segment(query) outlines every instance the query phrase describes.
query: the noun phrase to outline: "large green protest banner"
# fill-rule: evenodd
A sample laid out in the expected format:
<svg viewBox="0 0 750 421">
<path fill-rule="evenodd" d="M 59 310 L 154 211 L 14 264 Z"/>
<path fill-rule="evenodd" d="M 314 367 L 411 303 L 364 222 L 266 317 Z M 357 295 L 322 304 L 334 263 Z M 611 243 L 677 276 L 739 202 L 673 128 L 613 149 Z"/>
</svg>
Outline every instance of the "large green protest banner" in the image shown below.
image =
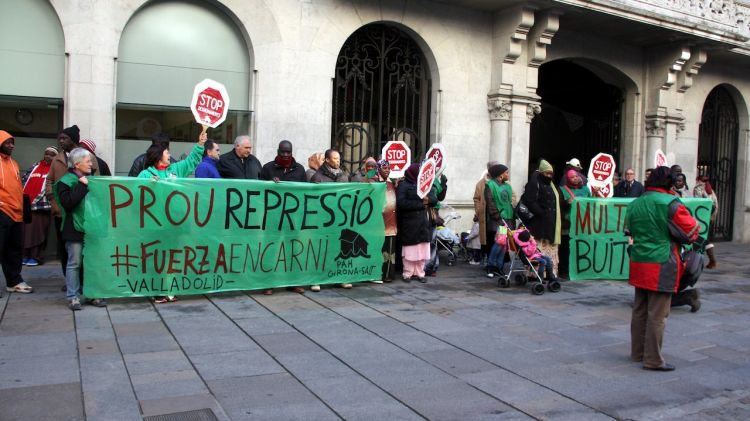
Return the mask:
<svg viewBox="0 0 750 421">
<path fill-rule="evenodd" d="M 84 248 L 85 296 L 95 298 L 200 294 L 225 291 L 262 289 L 288 286 L 355 282 L 380 278 L 384 225 L 382 217 L 385 189 L 382 183 L 335 183 L 317 184 L 244 180 L 167 179 L 158 181 L 121 177 L 91 177 L 89 181 L 89 191 L 85 199 Z"/>
<path fill-rule="evenodd" d="M 629 275 L 629 257 L 628 252 L 629 238 L 624 234 L 627 205 L 635 199 L 615 198 L 608 199 L 582 198 L 575 198 L 571 206 L 569 274 L 571 280 L 609 279 L 614 280 L 627 280 Z M 700 224 L 700 235 L 703 240 L 707 237 L 712 207 L 711 199 L 695 198 L 686 198 L 681 200 Z"/>
</svg>

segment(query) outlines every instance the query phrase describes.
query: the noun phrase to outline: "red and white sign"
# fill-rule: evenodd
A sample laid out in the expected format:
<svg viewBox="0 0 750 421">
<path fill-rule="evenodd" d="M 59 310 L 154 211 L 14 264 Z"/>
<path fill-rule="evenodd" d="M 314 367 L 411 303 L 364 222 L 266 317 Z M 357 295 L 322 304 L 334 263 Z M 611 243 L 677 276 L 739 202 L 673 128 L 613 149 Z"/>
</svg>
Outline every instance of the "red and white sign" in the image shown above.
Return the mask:
<svg viewBox="0 0 750 421">
<path fill-rule="evenodd" d="M 613 188 L 611 183 L 610 183 L 601 187 L 597 187 L 597 190 L 592 189 L 591 192 L 593 197 L 596 197 L 609 198 L 613 197 Z"/>
<path fill-rule="evenodd" d="M 426 159 L 422 164 L 419 171 L 417 179 L 417 193 L 420 198 L 424 198 L 430 191 L 432 187 L 435 177 L 436 177 L 437 165 L 434 159 Z"/>
<path fill-rule="evenodd" d="M 196 85 L 191 103 L 191 109 L 195 119 L 199 124 L 215 128 L 225 121 L 229 108 L 229 96 L 226 89 L 223 84 L 209 79 L 205 79 Z"/>
<path fill-rule="evenodd" d="M 603 153 L 599 153 L 591 160 L 588 175 L 588 181 L 592 186 L 601 187 L 608 186 L 612 180 L 614 175 L 616 166 L 614 158 L 611 155 Z"/>
<path fill-rule="evenodd" d="M 655 168 L 657 167 L 664 166 L 668 166 L 666 154 L 660 149 L 657 149 L 656 153 L 655 154 Z"/>
<path fill-rule="evenodd" d="M 411 151 L 408 145 L 402 141 L 388 141 L 382 150 L 382 157 L 389 162 L 390 172 L 389 178 L 399 178 L 404 176 L 405 171 L 411 163 Z"/>
<path fill-rule="evenodd" d="M 439 143 L 434 143 L 430 148 L 425 155 L 425 159 L 429 159 L 431 158 L 435 160 L 437 169 L 436 176 L 440 176 L 446 168 L 445 151 L 443 145 Z"/>
</svg>

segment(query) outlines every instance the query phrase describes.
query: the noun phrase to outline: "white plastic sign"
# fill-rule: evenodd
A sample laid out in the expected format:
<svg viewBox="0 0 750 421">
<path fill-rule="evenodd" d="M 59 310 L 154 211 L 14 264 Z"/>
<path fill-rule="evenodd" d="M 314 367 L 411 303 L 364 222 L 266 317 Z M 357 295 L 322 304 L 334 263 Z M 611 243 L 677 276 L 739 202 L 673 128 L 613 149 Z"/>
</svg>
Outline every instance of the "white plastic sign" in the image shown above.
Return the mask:
<svg viewBox="0 0 750 421">
<path fill-rule="evenodd" d="M 436 163 L 436 176 L 440 176 L 444 171 L 446 167 L 445 149 L 443 145 L 439 143 L 434 143 L 430 148 L 425 155 L 425 159 L 434 159 Z"/>
<path fill-rule="evenodd" d="M 657 149 L 656 153 L 655 154 L 655 168 L 657 167 L 664 166 L 668 166 L 667 158 L 665 154 L 661 149 Z"/>
<path fill-rule="evenodd" d="M 405 171 L 411 163 L 411 151 L 408 145 L 402 141 L 390 141 L 383 147 L 381 156 L 389 162 L 390 172 L 389 178 L 400 178 L 404 176 Z"/>
<path fill-rule="evenodd" d="M 195 119 L 199 124 L 215 128 L 225 121 L 229 108 L 229 96 L 224 85 L 211 79 L 205 79 L 195 86 L 193 97 L 191 103 L 191 110 Z"/>
<path fill-rule="evenodd" d="M 588 183 L 596 187 L 603 187 L 608 186 L 613 179 L 616 167 L 615 160 L 611 155 L 603 153 L 598 153 L 591 161 L 589 166 L 588 179 Z"/>
<path fill-rule="evenodd" d="M 417 193 L 420 198 L 424 198 L 430 191 L 432 187 L 435 177 L 436 177 L 437 165 L 434 159 L 428 159 L 423 162 L 420 168 L 417 179 Z"/>
</svg>

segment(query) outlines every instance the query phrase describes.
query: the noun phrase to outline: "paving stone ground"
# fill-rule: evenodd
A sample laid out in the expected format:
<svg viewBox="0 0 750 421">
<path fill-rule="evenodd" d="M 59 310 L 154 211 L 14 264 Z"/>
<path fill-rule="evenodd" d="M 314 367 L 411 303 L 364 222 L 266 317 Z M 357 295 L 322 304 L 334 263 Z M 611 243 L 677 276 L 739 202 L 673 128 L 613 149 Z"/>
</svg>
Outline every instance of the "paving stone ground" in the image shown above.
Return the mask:
<svg viewBox="0 0 750 421">
<path fill-rule="evenodd" d="M 631 288 L 625 282 L 603 281 L 567 282 L 561 292 L 534 296 L 521 286 L 501 289 L 472 265 L 444 267 L 427 283 L 358 284 L 351 290 L 332 288 L 302 295 L 279 290 L 272 296 L 238 293 L 180 297 L 177 303 L 155 305 L 144 299 L 114 299 L 107 308 L 84 307 L 79 313 L 68 311 L 60 287 L 63 283 L 58 264 L 23 269 L 23 276 L 37 289 L 33 295 L 3 293 L 0 308 L 0 420 L 141 420 L 145 417 L 209 408 L 219 420 L 270 419 L 288 420 L 385 419 L 483 420 L 528 419 L 572 420 L 623 419 L 653 420 L 686 419 L 750 420 L 750 245 L 719 243 L 720 268 L 705 272 L 699 284 L 704 305 L 698 313 L 690 313 L 688 307 L 673 309 L 668 321 L 663 352 L 678 369 L 670 373 L 647 372 L 628 359 Z"/>
</svg>

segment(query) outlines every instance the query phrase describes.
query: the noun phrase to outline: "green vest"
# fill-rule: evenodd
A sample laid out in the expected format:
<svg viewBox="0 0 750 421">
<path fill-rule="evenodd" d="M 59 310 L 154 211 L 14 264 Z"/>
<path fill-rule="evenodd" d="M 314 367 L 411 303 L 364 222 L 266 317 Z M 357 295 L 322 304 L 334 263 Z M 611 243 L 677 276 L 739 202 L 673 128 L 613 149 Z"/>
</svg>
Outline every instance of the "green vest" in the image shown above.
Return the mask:
<svg viewBox="0 0 750 421">
<path fill-rule="evenodd" d="M 54 197 L 59 205 L 60 201 L 58 190 L 58 183 L 64 183 L 71 189 L 79 183 L 78 177 L 75 174 L 68 172 L 56 182 L 53 187 Z M 73 223 L 74 229 L 82 233 L 84 232 L 84 211 L 85 199 L 75 207 L 72 213 Z M 68 213 L 64 207 L 60 206 L 62 217 L 61 229 L 65 224 Z"/>
<path fill-rule="evenodd" d="M 654 191 L 648 191 L 628 205 L 626 216 L 626 226 L 630 231 L 634 240 L 631 255 L 631 261 L 643 263 L 663 263 L 668 261 L 672 252 L 672 242 L 669 232 L 669 207 L 672 202 L 679 199 L 672 195 Z"/>
<path fill-rule="evenodd" d="M 486 182 L 486 188 L 490 189 L 494 203 L 500 214 L 500 215 L 504 220 L 509 221 L 513 220 L 512 188 L 509 183 L 504 183 L 500 184 L 492 178 Z"/>
</svg>

